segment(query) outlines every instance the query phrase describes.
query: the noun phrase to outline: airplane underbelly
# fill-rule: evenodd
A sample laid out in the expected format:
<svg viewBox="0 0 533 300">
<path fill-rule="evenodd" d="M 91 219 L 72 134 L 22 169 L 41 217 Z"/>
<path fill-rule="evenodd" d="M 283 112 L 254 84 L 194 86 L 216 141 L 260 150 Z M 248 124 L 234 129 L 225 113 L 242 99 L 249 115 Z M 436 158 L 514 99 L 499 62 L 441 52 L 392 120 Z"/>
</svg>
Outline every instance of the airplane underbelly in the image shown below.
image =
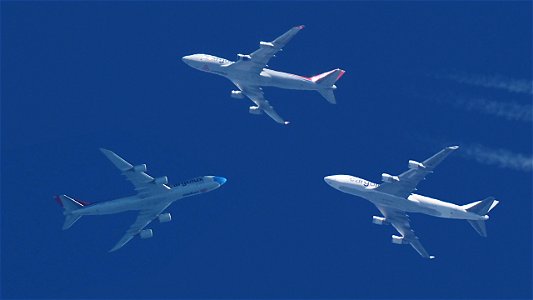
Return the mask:
<svg viewBox="0 0 533 300">
<path fill-rule="evenodd" d="M 420 212 L 420 208 L 418 203 L 412 201 L 404 198 L 398 197 L 383 193 L 375 192 L 369 198 L 370 201 L 376 205 L 389 207 L 403 211 L 410 212 Z"/>
</svg>

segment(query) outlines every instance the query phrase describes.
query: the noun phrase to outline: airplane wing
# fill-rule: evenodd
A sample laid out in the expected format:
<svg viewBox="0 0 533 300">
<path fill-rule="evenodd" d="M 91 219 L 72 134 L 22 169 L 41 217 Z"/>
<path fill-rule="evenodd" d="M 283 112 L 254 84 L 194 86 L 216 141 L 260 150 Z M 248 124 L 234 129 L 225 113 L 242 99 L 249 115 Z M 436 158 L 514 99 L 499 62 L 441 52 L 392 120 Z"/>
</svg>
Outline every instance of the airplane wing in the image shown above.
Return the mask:
<svg viewBox="0 0 533 300">
<path fill-rule="evenodd" d="M 135 221 L 129 228 L 125 234 L 109 252 L 115 251 L 121 248 L 131 240 L 135 235 L 139 234 L 142 230 L 162 213 L 171 203 L 172 202 L 166 203 L 161 205 L 155 206 L 151 208 L 140 211 Z"/>
<path fill-rule="evenodd" d="M 376 205 L 382 214 L 386 219 L 402 236 L 405 243 L 409 243 L 422 257 L 432 259 L 435 257 L 430 255 L 429 255 L 410 226 L 410 221 L 408 215 L 404 212 L 396 209 L 383 206 L 378 206 Z"/>
<path fill-rule="evenodd" d="M 270 42 L 260 42 L 260 48 L 249 55 L 240 55 L 240 60 L 230 65 L 231 68 L 237 68 L 241 70 L 248 70 L 254 72 L 258 74 L 267 66 L 268 61 L 287 44 L 304 26 L 300 25 L 292 28 L 274 40 Z"/>
<path fill-rule="evenodd" d="M 278 123 L 287 125 L 289 122 L 284 120 L 283 118 L 279 116 L 272 106 L 270 105 L 269 101 L 265 99 L 262 88 L 257 86 L 246 86 L 233 82 L 242 92 L 246 96 L 257 105 L 258 108 L 265 113 L 275 121 Z"/>
<path fill-rule="evenodd" d="M 101 148 L 101 152 L 119 169 L 126 178 L 126 179 L 132 183 L 139 196 L 144 197 L 163 192 L 170 190 L 170 187 L 169 187 L 163 183 L 158 183 L 154 178 L 149 175 L 145 173 L 146 169 L 146 165 L 140 165 L 135 167 L 129 163 L 113 152 L 109 150 Z"/>
<path fill-rule="evenodd" d="M 458 146 L 453 146 L 445 148 L 436 154 L 422 162 L 421 165 L 411 168 L 400 175 L 397 176 L 399 180 L 391 182 L 385 182 L 379 185 L 375 190 L 405 198 L 409 196 L 416 188 L 420 181 L 424 180 L 427 175 L 434 172 L 433 171 L 449 154 L 458 148 Z"/>
</svg>

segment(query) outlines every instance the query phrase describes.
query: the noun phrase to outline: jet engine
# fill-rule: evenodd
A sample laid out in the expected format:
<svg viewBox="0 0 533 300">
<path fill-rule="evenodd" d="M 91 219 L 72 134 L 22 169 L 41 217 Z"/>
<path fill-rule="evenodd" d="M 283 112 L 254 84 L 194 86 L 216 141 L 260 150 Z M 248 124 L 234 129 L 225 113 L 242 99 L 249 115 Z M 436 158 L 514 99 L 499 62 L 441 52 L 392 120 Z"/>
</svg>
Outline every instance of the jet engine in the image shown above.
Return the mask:
<svg viewBox="0 0 533 300">
<path fill-rule="evenodd" d="M 165 214 L 160 214 L 158 217 L 160 223 L 164 223 L 172 221 L 171 220 L 171 214 L 169 213 L 163 213 Z"/>
<path fill-rule="evenodd" d="M 153 237 L 153 233 L 152 229 L 144 229 L 146 230 L 142 230 L 139 234 L 140 238 L 143 239 L 147 239 Z"/>
<path fill-rule="evenodd" d="M 398 176 L 393 176 L 389 174 L 385 173 L 382 173 L 382 181 L 388 183 L 398 182 L 399 180 Z"/>
<path fill-rule="evenodd" d="M 387 220 L 386 218 L 375 216 L 373 216 L 373 220 L 371 221 L 375 224 L 380 225 L 388 225 L 390 224 Z"/>
<path fill-rule="evenodd" d="M 260 115 L 264 112 L 257 106 L 251 106 L 249 109 L 249 113 L 252 114 L 256 115 Z"/>
<path fill-rule="evenodd" d="M 237 99 L 242 99 L 244 98 L 244 94 L 243 96 L 242 91 L 232 90 L 231 93 L 231 97 Z"/>
<path fill-rule="evenodd" d="M 392 243 L 397 244 L 408 244 L 408 242 L 403 238 L 405 237 L 395 236 L 397 235 L 392 235 Z"/>
<path fill-rule="evenodd" d="M 262 41 L 260 43 L 260 47 L 263 48 L 274 48 L 274 44 L 270 42 L 266 42 Z"/>
<path fill-rule="evenodd" d="M 409 160 L 408 164 L 408 168 L 411 169 L 425 169 L 426 167 L 421 163 L 413 160 Z"/>
<path fill-rule="evenodd" d="M 142 165 L 137 165 L 132 168 L 133 171 L 137 173 L 144 172 L 146 172 L 147 168 L 146 164 L 140 164 Z"/>
<path fill-rule="evenodd" d="M 247 61 L 251 60 L 251 56 L 250 55 L 238 54 L 236 55 L 239 57 L 239 61 Z"/>
<path fill-rule="evenodd" d="M 166 184 L 168 183 L 168 179 L 167 176 L 165 176 L 161 177 L 155 178 L 153 182 L 156 184 L 161 185 Z"/>
</svg>

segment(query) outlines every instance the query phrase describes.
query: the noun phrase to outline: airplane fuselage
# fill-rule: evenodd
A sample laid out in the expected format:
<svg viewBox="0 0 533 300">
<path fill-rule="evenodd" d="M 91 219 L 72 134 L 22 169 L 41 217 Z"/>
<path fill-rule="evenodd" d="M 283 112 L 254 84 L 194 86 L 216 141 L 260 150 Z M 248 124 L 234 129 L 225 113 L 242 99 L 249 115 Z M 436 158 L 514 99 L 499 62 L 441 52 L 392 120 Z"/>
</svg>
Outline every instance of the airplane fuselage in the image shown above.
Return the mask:
<svg viewBox="0 0 533 300">
<path fill-rule="evenodd" d="M 319 86 L 309 78 L 289 73 L 277 71 L 265 68 L 259 74 L 245 70 L 241 70 L 229 67 L 233 62 L 226 59 L 204 54 L 195 54 L 183 58 L 183 61 L 193 68 L 206 72 L 216 74 L 227 78 L 233 82 L 240 84 L 251 86 L 266 86 L 297 90 L 318 90 Z"/>
<path fill-rule="evenodd" d="M 167 202 L 169 204 L 175 201 L 191 196 L 208 192 L 213 190 L 221 186 L 221 183 L 216 181 L 213 176 L 205 176 L 192 179 L 176 185 L 172 187 L 166 192 L 147 197 L 142 197 L 135 195 L 97 203 L 85 206 L 79 209 L 73 211 L 70 213 L 77 215 L 103 215 L 119 213 L 129 211 L 140 211 L 155 206 L 161 206 L 161 203 Z"/>
<path fill-rule="evenodd" d="M 375 189 L 380 185 L 357 177 L 346 175 L 327 176 L 325 180 L 329 185 L 338 190 L 343 192 L 363 198 L 378 206 L 390 207 L 396 209 L 407 212 L 420 213 L 442 218 L 473 220 L 487 220 L 488 216 L 482 216 L 469 212 L 461 206 L 448 202 L 416 194 L 412 194 L 406 198 L 401 197 L 381 192 Z"/>
</svg>

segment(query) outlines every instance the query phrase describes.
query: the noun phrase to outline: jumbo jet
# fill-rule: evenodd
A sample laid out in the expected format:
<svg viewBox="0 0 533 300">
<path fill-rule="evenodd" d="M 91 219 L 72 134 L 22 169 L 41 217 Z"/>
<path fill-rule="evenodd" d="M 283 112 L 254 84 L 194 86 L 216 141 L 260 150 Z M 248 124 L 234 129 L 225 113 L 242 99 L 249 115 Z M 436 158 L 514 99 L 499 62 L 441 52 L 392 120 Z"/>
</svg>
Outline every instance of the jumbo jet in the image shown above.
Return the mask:
<svg viewBox="0 0 533 300">
<path fill-rule="evenodd" d="M 236 62 L 206 54 L 196 54 L 182 57 L 183 62 L 196 69 L 223 76 L 232 81 L 239 90 L 231 90 L 231 97 L 238 99 L 248 98 L 256 105 L 249 107 L 249 113 L 259 115 L 264 112 L 276 122 L 282 124 L 290 124 L 280 117 L 264 96 L 262 86 L 269 86 L 297 90 L 317 90 L 330 104 L 335 104 L 336 100 L 333 91 L 337 88 L 334 83 L 341 78 L 345 71 L 340 69 L 333 70 L 311 77 L 306 77 L 272 70 L 267 68 L 268 61 L 287 44 L 304 26 L 295 26 L 271 42 L 259 42 L 260 48 L 249 55 L 238 54 L 238 58 Z"/>
<path fill-rule="evenodd" d="M 392 244 L 410 244 L 422 257 L 431 259 L 435 257 L 429 255 L 410 226 L 410 220 L 407 213 L 421 213 L 432 216 L 443 218 L 467 220 L 480 236 L 487 237 L 485 222 L 490 218 L 487 214 L 500 202 L 491 197 L 465 205 L 458 205 L 413 193 L 418 183 L 434 170 L 450 153 L 456 150 L 458 145 L 446 148 L 424 161 L 420 162 L 409 160 L 408 165 L 408 170 L 397 176 L 393 176 L 386 173 L 382 174 L 382 184 L 377 184 L 360 178 L 347 175 L 336 175 L 324 177 L 325 182 L 334 188 L 343 192 L 363 198 L 374 204 L 384 217 L 373 216 L 373 223 L 379 225 L 392 225 L 402 236 L 392 235 Z"/>
<path fill-rule="evenodd" d="M 115 165 L 133 186 L 136 191 L 135 195 L 94 204 L 74 199 L 66 195 L 57 196 L 56 201 L 63 206 L 65 218 L 63 230 L 70 228 L 80 217 L 87 215 L 101 215 L 114 214 L 129 211 L 138 211 L 139 213 L 135 221 L 128 229 L 125 234 L 109 252 L 115 251 L 121 248 L 137 235 L 142 239 L 152 238 L 153 230 L 144 228 L 157 218 L 162 223 L 171 221 L 171 214 L 165 211 L 174 201 L 195 195 L 199 195 L 217 189 L 227 181 L 225 177 L 210 176 L 198 177 L 172 186 L 168 184 L 168 180 L 166 176 L 154 178 L 146 173 L 147 168 L 146 164 L 132 165 L 110 150 L 100 149 L 105 156 Z"/>
</svg>

